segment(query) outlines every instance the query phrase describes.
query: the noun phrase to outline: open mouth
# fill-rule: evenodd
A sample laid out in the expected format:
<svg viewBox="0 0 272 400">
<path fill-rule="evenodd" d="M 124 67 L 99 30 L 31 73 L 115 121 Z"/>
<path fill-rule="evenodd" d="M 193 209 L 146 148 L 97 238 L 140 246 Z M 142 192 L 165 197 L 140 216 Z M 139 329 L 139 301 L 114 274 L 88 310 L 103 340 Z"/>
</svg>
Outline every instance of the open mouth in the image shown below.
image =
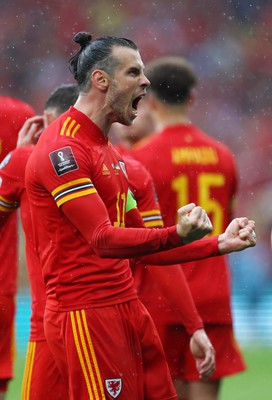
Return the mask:
<svg viewBox="0 0 272 400">
<path fill-rule="evenodd" d="M 133 100 L 132 104 L 132 108 L 135 114 L 136 113 L 137 115 L 137 111 L 138 105 L 140 101 L 143 97 L 143 95 L 137 97 Z"/>
</svg>

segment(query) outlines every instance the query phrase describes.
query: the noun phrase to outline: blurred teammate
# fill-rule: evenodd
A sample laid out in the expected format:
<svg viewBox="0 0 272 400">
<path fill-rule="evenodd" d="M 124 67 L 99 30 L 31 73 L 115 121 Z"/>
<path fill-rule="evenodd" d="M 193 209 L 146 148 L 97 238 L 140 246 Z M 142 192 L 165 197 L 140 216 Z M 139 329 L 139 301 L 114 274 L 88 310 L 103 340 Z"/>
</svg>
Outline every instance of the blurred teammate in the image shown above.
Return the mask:
<svg viewBox="0 0 272 400">
<path fill-rule="evenodd" d="M 207 135 L 191 124 L 188 114 L 189 107 L 193 100 L 192 89 L 196 82 L 196 77 L 190 64 L 180 57 L 167 57 L 153 61 L 147 66 L 146 73 L 152 85 L 145 106 L 152 116 L 156 127 L 155 134 L 145 141 L 140 142 L 134 147 L 133 155 L 147 167 L 153 177 L 165 225 L 169 226 L 177 220 L 173 210 L 189 202 L 194 202 L 206 209 L 213 223 L 213 236 L 223 232 L 230 220 L 237 183 L 236 167 L 231 151 L 225 146 Z M 186 399 L 195 400 L 199 398 L 213 400 L 218 398 L 220 378 L 245 370 L 245 365 L 239 349 L 234 338 L 230 300 L 230 287 L 228 261 L 224 256 L 220 258 L 203 260 L 183 266 L 197 309 L 204 322 L 205 329 L 216 351 L 216 371 L 212 376 L 210 381 L 201 381 L 189 349 L 189 336 L 182 327 L 172 328 L 172 340 L 168 340 L 166 352 L 172 376 L 180 394 L 179 383 L 186 380 Z M 162 326 L 161 335 L 169 335 Z"/>
<path fill-rule="evenodd" d="M 17 263 L 18 259 L 17 246 L 18 242 L 17 225 L 17 213 L 15 212 L 8 220 L 4 228 L 0 227 L 0 328 L 0 400 L 4 399 L 8 388 L 8 383 L 13 376 L 14 348 L 14 327 L 15 305 L 15 297 L 17 289 Z M 3 161 L 6 156 L 16 145 L 18 133 L 25 120 L 34 115 L 34 110 L 30 105 L 18 99 L 9 97 L 0 97 L 0 162 L 3 166 L 6 161 Z M 4 212 L 3 204 L 3 200 L 0 195 L 0 213 Z"/>
<path fill-rule="evenodd" d="M 16 209 L 20 207 L 21 218 L 25 236 L 27 266 L 31 292 L 31 306 L 32 312 L 31 317 L 30 336 L 26 360 L 22 396 L 22 400 L 45 400 L 49 399 L 56 400 L 67 399 L 68 394 L 54 360 L 49 351 L 45 339 L 43 325 L 43 318 L 45 303 L 45 288 L 39 260 L 33 244 L 32 225 L 28 200 L 25 189 L 25 167 L 28 159 L 34 147 L 33 145 L 25 145 L 9 153 L 0 170 L 0 197 L 2 201 L 2 206 L 0 210 L 0 228 L 6 232 L 6 228 Z M 44 115 L 31 117 L 24 124 L 19 133 L 17 145 L 22 145 L 37 141 L 38 137 L 45 125 L 52 122 L 55 118 L 74 104 L 77 98 L 77 87 L 73 85 L 65 85 L 56 89 L 50 96 L 45 105 Z M 15 147 L 17 138 L 14 142 Z"/>
</svg>

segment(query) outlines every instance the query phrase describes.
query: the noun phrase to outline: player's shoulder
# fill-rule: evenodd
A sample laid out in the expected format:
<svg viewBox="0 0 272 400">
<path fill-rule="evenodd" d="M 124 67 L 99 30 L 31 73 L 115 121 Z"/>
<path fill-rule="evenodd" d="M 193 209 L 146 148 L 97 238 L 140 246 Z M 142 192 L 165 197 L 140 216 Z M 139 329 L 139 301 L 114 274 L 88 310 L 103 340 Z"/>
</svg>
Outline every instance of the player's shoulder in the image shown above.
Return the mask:
<svg viewBox="0 0 272 400">
<path fill-rule="evenodd" d="M 199 133 L 202 135 L 203 140 L 205 140 L 206 144 L 208 144 L 215 149 L 220 152 L 231 155 L 232 153 L 232 151 L 230 147 L 221 140 L 201 130 L 197 128 Z"/>
<path fill-rule="evenodd" d="M 27 161 L 34 148 L 34 145 L 30 145 L 26 146 L 23 146 L 16 148 L 7 154 L 5 158 L 2 161 L 0 165 L 0 169 L 2 169 L 6 167 L 7 166 L 11 167 L 15 167 L 16 169 L 23 168 Z"/>
<path fill-rule="evenodd" d="M 128 170 L 134 171 L 137 175 L 141 176 L 145 175 L 149 175 L 149 173 L 146 167 L 141 162 L 137 160 L 132 156 L 127 154 L 128 155 L 123 155 L 123 159 L 125 163 Z"/>
</svg>

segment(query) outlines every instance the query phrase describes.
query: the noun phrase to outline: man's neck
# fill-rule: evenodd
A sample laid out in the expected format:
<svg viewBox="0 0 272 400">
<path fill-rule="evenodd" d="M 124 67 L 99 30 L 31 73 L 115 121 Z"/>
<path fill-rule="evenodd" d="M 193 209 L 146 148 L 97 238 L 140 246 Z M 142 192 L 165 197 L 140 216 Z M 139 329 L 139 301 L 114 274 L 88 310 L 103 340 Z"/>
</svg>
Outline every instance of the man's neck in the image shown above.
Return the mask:
<svg viewBox="0 0 272 400">
<path fill-rule="evenodd" d="M 155 127 L 157 131 L 163 130 L 165 128 L 169 126 L 178 125 L 186 125 L 191 124 L 191 122 L 188 116 L 183 114 L 165 113 L 166 114 L 161 114 L 155 118 Z"/>
</svg>

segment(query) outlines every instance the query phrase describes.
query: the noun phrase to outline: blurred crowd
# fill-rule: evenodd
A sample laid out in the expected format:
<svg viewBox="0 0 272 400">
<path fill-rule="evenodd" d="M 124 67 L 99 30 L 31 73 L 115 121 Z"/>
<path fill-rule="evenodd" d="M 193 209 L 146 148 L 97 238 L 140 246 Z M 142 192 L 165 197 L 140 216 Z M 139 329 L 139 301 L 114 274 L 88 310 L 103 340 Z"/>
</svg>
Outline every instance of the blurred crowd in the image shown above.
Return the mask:
<svg viewBox="0 0 272 400">
<path fill-rule="evenodd" d="M 122 2 L 103 0 L 61 0 L 57 1 L 51 0 L 0 0 L 1 11 L 0 16 L 1 71 L 0 78 L 1 95 L 15 96 L 30 103 L 38 113 L 42 111 L 45 100 L 58 84 L 72 82 L 72 76 L 68 69 L 68 60 L 77 47 L 73 42 L 73 34 L 81 30 L 90 31 L 95 37 L 110 34 L 128 37 L 134 40 L 139 47 L 145 63 L 158 56 L 174 54 L 186 56 L 194 65 L 199 78 L 196 95 L 201 101 L 196 101 L 192 114 L 193 121 L 204 130 L 228 145 L 236 155 L 240 176 L 240 187 L 237 202 L 237 215 L 246 215 L 257 221 L 258 245 L 233 261 L 241 263 L 240 269 L 235 266 L 238 286 L 244 285 L 243 290 L 254 290 L 254 297 L 258 298 L 265 288 L 272 289 L 272 262 L 270 238 L 272 223 L 272 127 L 271 99 L 272 87 L 271 73 L 272 69 L 271 31 L 272 3 L 268 0 L 193 0 L 170 0 L 140 1 L 126 0 Z"/>
</svg>

